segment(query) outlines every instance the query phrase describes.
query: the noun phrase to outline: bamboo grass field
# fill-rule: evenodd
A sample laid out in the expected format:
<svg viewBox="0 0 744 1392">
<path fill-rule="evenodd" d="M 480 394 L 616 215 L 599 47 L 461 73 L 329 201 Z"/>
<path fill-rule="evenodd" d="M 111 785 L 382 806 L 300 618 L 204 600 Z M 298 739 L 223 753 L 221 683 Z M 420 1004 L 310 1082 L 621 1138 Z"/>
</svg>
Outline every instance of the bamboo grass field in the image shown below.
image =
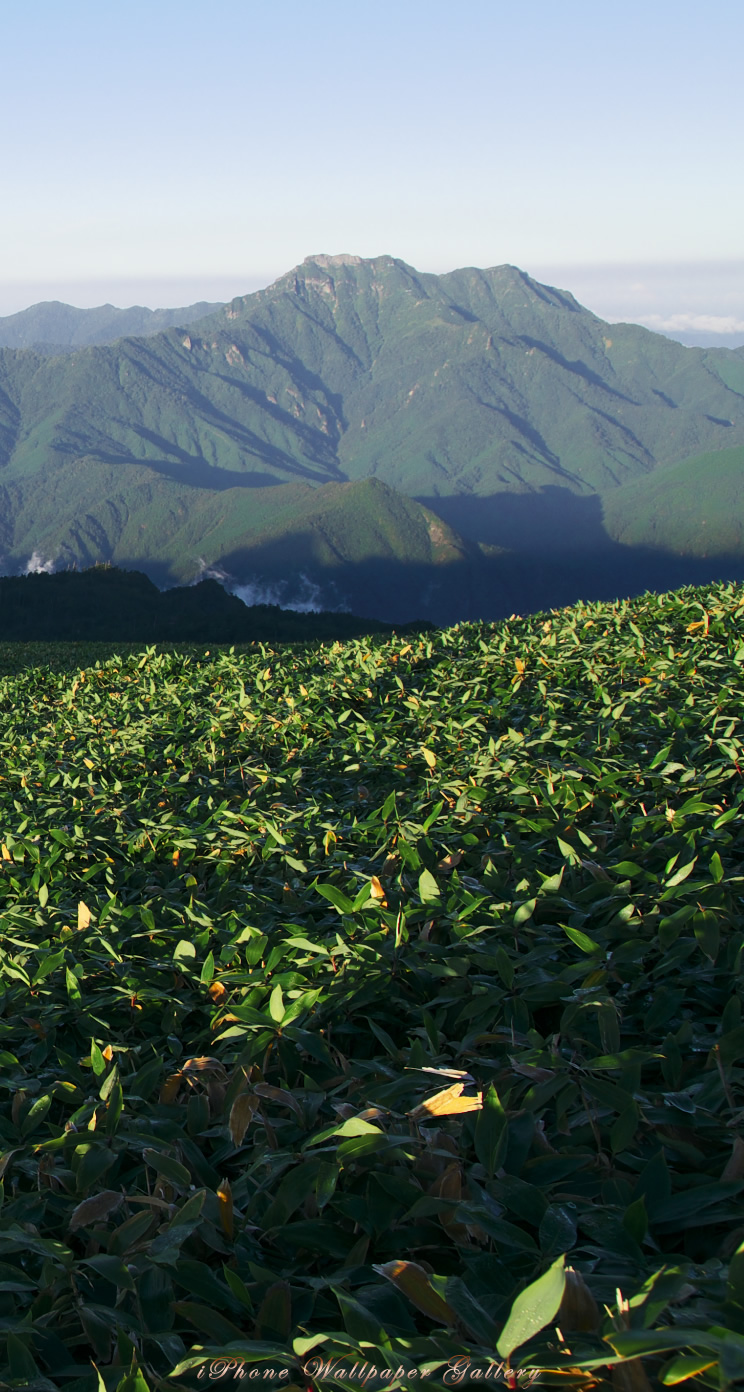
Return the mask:
<svg viewBox="0 0 744 1392">
<path fill-rule="evenodd" d="M 500 1363 L 511 1386 L 527 1368 L 547 1386 L 735 1386 L 744 1376 L 744 1117 L 742 739 L 744 588 L 721 584 L 426 632 L 281 646 L 0 644 L 0 1378 L 4 1387 L 100 1392 L 197 1387 L 218 1358 L 260 1384 L 313 1389 L 364 1385 L 359 1367 L 386 1370 L 385 1387 L 449 1386 L 454 1359 L 473 1381 Z"/>
</svg>

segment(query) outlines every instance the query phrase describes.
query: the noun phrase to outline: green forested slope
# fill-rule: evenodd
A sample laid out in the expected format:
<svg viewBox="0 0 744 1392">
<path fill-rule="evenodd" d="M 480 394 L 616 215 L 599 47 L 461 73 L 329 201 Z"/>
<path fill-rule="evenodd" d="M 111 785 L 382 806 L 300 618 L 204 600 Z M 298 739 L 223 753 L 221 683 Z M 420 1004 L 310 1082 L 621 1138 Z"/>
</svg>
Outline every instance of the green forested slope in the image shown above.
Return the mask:
<svg viewBox="0 0 744 1392">
<path fill-rule="evenodd" d="M 649 546 L 691 556 L 704 557 L 721 553 L 736 556 L 744 556 L 744 448 L 734 448 L 710 453 L 669 465 L 606 495 L 603 501 L 605 526 L 612 537 L 629 546 Z"/>
<path fill-rule="evenodd" d="M 173 577 L 197 573 L 200 555 L 215 560 L 253 546 L 295 506 L 283 489 L 375 478 L 431 507 L 464 537 L 537 555 L 606 546 L 600 500 L 617 487 L 693 456 L 744 445 L 744 353 L 690 349 L 632 325 L 607 325 L 564 292 L 542 286 L 511 266 L 424 276 L 395 258 L 315 257 L 259 293 L 240 298 L 191 327 L 53 358 L 0 350 L 0 543 L 3 567 L 12 571 L 36 553 L 56 562 L 103 559 L 140 563 Z"/>
</svg>

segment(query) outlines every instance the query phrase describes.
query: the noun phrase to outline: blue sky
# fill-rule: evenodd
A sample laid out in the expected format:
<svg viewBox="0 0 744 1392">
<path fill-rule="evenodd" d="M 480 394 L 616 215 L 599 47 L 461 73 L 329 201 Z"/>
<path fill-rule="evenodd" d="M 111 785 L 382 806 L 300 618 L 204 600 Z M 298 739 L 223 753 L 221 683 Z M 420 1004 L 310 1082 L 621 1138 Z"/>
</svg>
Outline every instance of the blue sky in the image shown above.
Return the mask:
<svg viewBox="0 0 744 1392">
<path fill-rule="evenodd" d="M 607 317 L 720 317 L 744 329 L 744 180 L 741 176 L 743 126 L 740 73 L 744 12 L 738 0 L 712 0 L 706 9 L 690 0 L 519 0 L 316 0 L 117 0 L 7 0 L 3 8 L 2 106 L 4 127 L 0 227 L 0 313 L 9 313 L 43 297 L 93 303 L 184 304 L 199 298 L 226 298 L 267 283 L 312 252 L 391 253 L 426 271 L 509 262 L 566 287 Z"/>
</svg>

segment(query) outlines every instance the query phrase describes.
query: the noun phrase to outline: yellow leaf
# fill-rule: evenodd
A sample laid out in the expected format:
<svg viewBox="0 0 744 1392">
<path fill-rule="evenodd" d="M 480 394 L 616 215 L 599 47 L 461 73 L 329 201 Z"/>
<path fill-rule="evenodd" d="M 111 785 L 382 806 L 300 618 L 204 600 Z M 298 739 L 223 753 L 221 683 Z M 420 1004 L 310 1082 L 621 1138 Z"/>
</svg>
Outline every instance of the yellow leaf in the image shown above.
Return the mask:
<svg viewBox="0 0 744 1392">
<path fill-rule="evenodd" d="M 224 1000 L 227 995 L 227 991 L 224 985 L 218 981 L 213 981 L 208 988 L 208 995 L 213 1002 L 218 1003 Z"/>
<path fill-rule="evenodd" d="M 370 888 L 370 893 L 372 898 L 379 900 L 384 899 L 385 895 L 385 891 L 378 877 L 374 875 L 371 877 Z"/>
<path fill-rule="evenodd" d="M 2 859 L 7 862 L 11 861 L 12 857 L 8 849 L 7 845 L 3 842 L 1 849 Z"/>
<path fill-rule="evenodd" d="M 82 759 L 84 764 L 87 768 L 92 770 L 95 766 L 93 761 L 87 758 Z"/>
<path fill-rule="evenodd" d="M 520 675 L 524 673 L 525 669 L 525 665 L 524 661 L 520 658 L 515 658 L 515 667 L 517 671 Z"/>
<path fill-rule="evenodd" d="M 77 925 L 78 931 L 83 931 L 90 925 L 91 919 L 91 913 L 84 901 L 79 901 L 77 912 Z"/>
<path fill-rule="evenodd" d="M 172 856 L 172 863 L 175 868 L 177 866 L 180 858 L 180 850 L 176 849 Z"/>
<path fill-rule="evenodd" d="M 459 1082 L 433 1095 L 407 1114 L 412 1120 L 417 1121 L 433 1116 L 450 1115 L 474 1111 L 482 1109 L 482 1093 L 478 1093 L 475 1097 L 463 1097 L 464 1083 Z"/>
<path fill-rule="evenodd" d="M 182 1073 L 178 1072 L 170 1075 L 166 1080 L 161 1089 L 158 1102 L 168 1105 L 173 1103 L 176 1099 L 180 1088 L 182 1077 Z"/>
<path fill-rule="evenodd" d="M 432 769 L 436 768 L 437 759 L 433 751 L 425 747 L 421 747 L 421 752 L 428 766 Z"/>
</svg>

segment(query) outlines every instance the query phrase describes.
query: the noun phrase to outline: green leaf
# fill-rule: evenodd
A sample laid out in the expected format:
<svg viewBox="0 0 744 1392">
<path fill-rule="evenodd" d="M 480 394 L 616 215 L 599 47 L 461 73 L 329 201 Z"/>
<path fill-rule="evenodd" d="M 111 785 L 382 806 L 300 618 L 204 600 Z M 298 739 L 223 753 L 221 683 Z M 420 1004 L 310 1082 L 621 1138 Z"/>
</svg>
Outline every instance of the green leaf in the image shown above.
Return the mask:
<svg viewBox="0 0 744 1392">
<path fill-rule="evenodd" d="M 696 939 L 704 955 L 712 962 L 716 961 L 720 945 L 720 929 L 718 919 L 715 913 L 709 910 L 704 910 L 693 915 L 692 923 Z"/>
<path fill-rule="evenodd" d="M 623 1226 L 636 1244 L 640 1246 L 646 1236 L 648 1229 L 648 1220 L 644 1198 L 643 1195 L 627 1207 L 622 1220 Z"/>
<path fill-rule="evenodd" d="M 418 880 L 418 890 L 420 899 L 423 903 L 440 902 L 441 896 L 440 888 L 434 876 L 425 868 L 421 873 Z"/>
<path fill-rule="evenodd" d="M 282 1279 L 269 1287 L 256 1315 L 255 1332 L 258 1339 L 275 1339 L 281 1343 L 288 1343 L 292 1329 L 291 1290 L 288 1282 Z"/>
<path fill-rule="evenodd" d="M 170 1156 L 153 1149 L 144 1149 L 143 1157 L 147 1164 L 152 1166 L 160 1174 L 171 1183 L 182 1189 L 190 1187 L 191 1181 L 191 1175 L 189 1170 L 183 1165 Z"/>
<path fill-rule="evenodd" d="M 340 914 L 349 915 L 353 914 L 353 902 L 334 885 L 316 883 L 315 887 L 318 893 L 332 904 Z"/>
<path fill-rule="evenodd" d="M 347 1137 L 353 1137 L 367 1135 L 376 1135 L 380 1136 L 384 1134 L 379 1127 L 358 1117 L 351 1117 L 335 1125 L 326 1128 L 306 1142 L 303 1149 L 316 1145 L 334 1136 Z"/>
<path fill-rule="evenodd" d="M 119 1382 L 116 1387 L 116 1392 L 150 1392 L 149 1386 L 137 1363 L 136 1359 L 133 1355 L 131 1367 L 129 1371 Z"/>
<path fill-rule="evenodd" d="M 589 955 L 594 954 L 602 950 L 601 944 L 594 941 L 578 929 L 562 924 L 563 930 L 570 939 L 580 950 Z"/>
<path fill-rule="evenodd" d="M 32 1355 L 20 1337 L 10 1331 L 7 1336 L 7 1355 L 11 1379 L 19 1383 L 36 1383 L 39 1378 L 39 1370 Z"/>
<path fill-rule="evenodd" d="M 276 1024 L 280 1024 L 284 1018 L 285 1010 L 282 989 L 278 983 L 272 991 L 269 1001 L 269 1013 L 271 1018 Z"/>
<path fill-rule="evenodd" d="M 224 1346 L 243 1337 L 239 1328 L 220 1313 L 202 1303 L 187 1301 L 176 1301 L 172 1307 L 176 1314 L 185 1319 L 202 1333 L 220 1346 Z"/>
<path fill-rule="evenodd" d="M 697 856 L 694 859 L 683 866 L 672 875 L 666 882 L 665 888 L 671 888 L 681 883 L 690 876 L 697 862 Z"/>
<path fill-rule="evenodd" d="M 75 1008 L 80 1008 L 82 1005 L 82 995 L 78 978 L 68 966 L 65 971 L 67 993 L 70 1004 Z"/>
<path fill-rule="evenodd" d="M 135 1283 L 130 1272 L 118 1256 L 101 1254 L 84 1260 L 83 1265 L 88 1266 L 113 1284 L 120 1288 L 131 1291 L 135 1290 Z"/>
<path fill-rule="evenodd" d="M 730 1261 L 727 1282 L 729 1298 L 744 1309 L 744 1241 L 737 1248 Z"/>
<path fill-rule="evenodd" d="M 722 1035 L 718 1044 L 719 1055 L 724 1066 L 729 1066 L 737 1062 L 744 1057 L 744 1025 L 739 1025 Z"/>
<path fill-rule="evenodd" d="M 513 1302 L 508 1318 L 496 1345 L 500 1358 L 510 1359 L 515 1350 L 554 1320 L 560 1306 L 565 1287 L 564 1255 L 557 1258 L 548 1271 L 519 1294 Z"/>
<path fill-rule="evenodd" d="M 475 1149 L 479 1160 L 486 1170 L 488 1177 L 492 1179 L 497 1169 L 502 1165 L 508 1142 L 508 1120 L 495 1087 L 491 1084 L 483 1097 L 483 1105 L 477 1116 L 474 1140 Z"/>
<path fill-rule="evenodd" d="M 664 1386 L 675 1385 L 696 1376 L 716 1365 L 717 1359 L 708 1354 L 702 1355 L 683 1355 L 675 1358 L 660 1372 L 660 1380 Z"/>
<path fill-rule="evenodd" d="M 514 926 L 518 927 L 532 918 L 537 902 L 537 898 L 533 898 L 519 905 L 514 915 L 513 920 Z"/>
<path fill-rule="evenodd" d="M 559 1204 L 550 1204 L 540 1222 L 539 1235 L 540 1247 L 545 1256 L 553 1257 L 557 1254 L 564 1254 L 572 1249 L 576 1243 L 577 1231 L 575 1220 L 565 1207 Z"/>
<path fill-rule="evenodd" d="M 711 857 L 710 864 L 710 872 L 714 883 L 719 884 L 723 878 L 724 874 L 724 868 L 718 851 L 714 851 Z"/>
</svg>

